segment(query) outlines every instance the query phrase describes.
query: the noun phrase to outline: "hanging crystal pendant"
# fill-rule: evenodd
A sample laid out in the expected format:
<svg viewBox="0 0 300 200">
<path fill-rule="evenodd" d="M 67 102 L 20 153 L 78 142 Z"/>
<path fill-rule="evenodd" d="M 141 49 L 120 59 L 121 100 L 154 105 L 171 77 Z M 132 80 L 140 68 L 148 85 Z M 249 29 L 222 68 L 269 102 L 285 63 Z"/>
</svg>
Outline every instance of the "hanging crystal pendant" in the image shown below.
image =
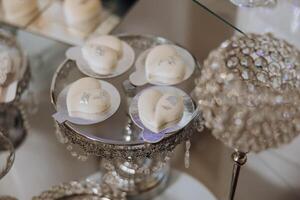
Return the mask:
<svg viewBox="0 0 300 200">
<path fill-rule="evenodd" d="M 189 139 L 187 142 L 186 140 L 186 150 L 185 154 L 184 161 L 185 168 L 189 168 L 190 164 L 190 151 L 191 143 Z"/>
</svg>

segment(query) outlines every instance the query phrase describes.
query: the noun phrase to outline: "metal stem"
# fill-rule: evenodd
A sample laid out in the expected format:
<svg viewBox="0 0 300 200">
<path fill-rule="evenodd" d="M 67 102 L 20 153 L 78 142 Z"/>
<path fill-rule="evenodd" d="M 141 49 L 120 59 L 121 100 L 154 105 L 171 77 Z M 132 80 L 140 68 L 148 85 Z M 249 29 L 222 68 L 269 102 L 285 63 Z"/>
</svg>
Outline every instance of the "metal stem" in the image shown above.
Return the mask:
<svg viewBox="0 0 300 200">
<path fill-rule="evenodd" d="M 231 186 L 230 189 L 229 200 L 234 200 L 236 189 L 238 181 L 241 168 L 246 162 L 247 160 L 247 154 L 243 152 L 236 150 L 232 155 L 232 159 L 234 162 L 232 174 Z"/>
</svg>

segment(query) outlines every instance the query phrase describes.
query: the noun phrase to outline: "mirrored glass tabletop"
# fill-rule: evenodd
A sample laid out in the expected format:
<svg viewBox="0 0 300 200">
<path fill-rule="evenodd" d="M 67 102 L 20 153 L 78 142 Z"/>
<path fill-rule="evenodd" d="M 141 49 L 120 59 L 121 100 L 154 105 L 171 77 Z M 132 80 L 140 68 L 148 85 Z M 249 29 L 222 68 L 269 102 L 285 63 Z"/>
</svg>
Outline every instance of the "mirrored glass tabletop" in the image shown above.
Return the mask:
<svg viewBox="0 0 300 200">
<path fill-rule="evenodd" d="M 222 21 L 230 26 L 238 32 L 247 33 L 247 32 L 258 33 L 262 33 L 271 32 L 276 36 L 284 39 L 291 43 L 295 44 L 296 46 L 300 47 L 300 0 L 192 0 L 197 4 L 203 9 L 209 12 L 218 18 Z M 258 6 L 250 7 L 246 5 L 252 2 L 259 2 Z"/>
<path fill-rule="evenodd" d="M 50 100 L 50 86 L 53 74 L 57 68 L 65 59 L 65 52 L 70 46 L 58 41 L 2 24 L 0 28 L 7 28 L 14 32 L 30 59 L 32 74 L 31 88 L 38 102 L 38 112 L 28 115 L 29 132 L 25 139 L 16 150 L 16 160 L 11 170 L 0 182 L 0 196 L 5 195 L 14 196 L 20 199 L 30 199 L 53 186 L 63 182 L 83 179 L 99 170 L 99 159 L 91 156 L 85 163 L 71 156 L 65 145 L 59 143 L 55 134 L 55 127 L 51 115 L 55 112 Z M 125 16 L 121 23 L 112 33 L 118 34 L 122 33 L 143 34 L 161 36 L 177 43 L 188 49 L 202 63 L 211 51 L 219 46 L 221 42 L 232 36 L 238 29 L 243 32 L 256 32 L 260 33 L 270 31 L 300 46 L 299 25 L 299 7 L 282 5 L 278 11 L 274 8 L 274 12 L 282 12 L 286 14 L 272 14 L 260 10 L 270 8 L 251 8 L 243 8 L 235 6 L 228 0 L 196 0 L 206 7 L 200 6 L 192 0 L 141 0 L 136 3 Z M 293 143 L 276 150 L 269 150 L 258 155 L 250 154 L 247 166 L 243 169 L 239 183 L 236 199 L 241 200 L 266 199 L 279 200 L 298 200 L 300 196 L 299 188 L 300 184 L 300 141 L 298 137 Z M 226 147 L 212 136 L 206 129 L 202 134 L 194 134 L 192 139 L 190 168 L 185 169 L 183 160 L 185 152 L 183 144 L 177 148 L 172 162 L 173 167 L 189 174 L 204 185 L 219 199 L 227 199 L 232 166 L 230 157 L 232 150 Z M 24 94 L 22 101 L 25 104 L 30 104 L 28 95 Z M 281 22 L 281 17 L 286 18 L 289 23 Z M 277 0 L 280 4 L 290 0 Z M 223 19 L 221 20 L 210 12 L 212 12 Z M 198 195 L 193 199 L 202 199 Z"/>
</svg>

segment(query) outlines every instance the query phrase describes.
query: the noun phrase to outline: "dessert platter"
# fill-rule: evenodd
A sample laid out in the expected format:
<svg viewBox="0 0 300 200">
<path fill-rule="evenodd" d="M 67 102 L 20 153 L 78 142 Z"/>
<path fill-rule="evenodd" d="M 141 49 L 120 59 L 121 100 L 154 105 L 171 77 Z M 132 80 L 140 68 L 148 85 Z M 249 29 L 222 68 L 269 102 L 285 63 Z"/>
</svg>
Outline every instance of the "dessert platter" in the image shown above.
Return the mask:
<svg viewBox="0 0 300 200">
<path fill-rule="evenodd" d="M 66 143 L 75 145 L 83 149 L 85 155 L 96 155 L 104 158 L 103 165 L 105 172 L 102 178 L 104 182 L 126 193 L 129 198 L 138 199 L 149 198 L 158 193 L 166 185 L 169 169 L 169 160 L 170 154 L 177 145 L 188 140 L 196 129 L 195 124 L 201 121 L 200 114 L 191 95 L 194 77 L 200 72 L 199 63 L 185 49 L 162 37 L 143 35 L 118 35 L 116 36 L 99 36 L 88 41 L 81 47 L 72 47 L 66 52 L 67 58 L 57 70 L 54 75 L 51 87 L 51 100 L 56 110 L 53 116 L 59 132 L 66 138 Z M 158 65 L 157 69 L 144 70 L 146 81 L 143 85 L 135 85 L 136 82 L 129 78 L 140 70 L 136 63 L 140 56 L 145 56 L 145 51 L 148 55 L 146 61 L 150 65 Z M 171 73 L 159 73 L 174 67 L 179 69 Z M 131 61 L 122 63 L 123 59 Z"/>
</svg>

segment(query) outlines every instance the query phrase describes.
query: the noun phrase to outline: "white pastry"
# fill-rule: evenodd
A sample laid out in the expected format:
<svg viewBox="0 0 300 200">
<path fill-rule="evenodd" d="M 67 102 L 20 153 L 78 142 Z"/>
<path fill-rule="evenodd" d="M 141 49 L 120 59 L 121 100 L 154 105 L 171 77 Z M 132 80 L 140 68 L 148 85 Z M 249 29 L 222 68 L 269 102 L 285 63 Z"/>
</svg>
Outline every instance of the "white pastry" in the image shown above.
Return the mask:
<svg viewBox="0 0 300 200">
<path fill-rule="evenodd" d="M 111 105 L 111 101 L 109 93 L 102 88 L 101 83 L 96 79 L 87 77 L 78 80 L 72 84 L 68 91 L 67 96 L 67 107 L 69 116 L 72 117 L 80 118 L 88 120 L 94 120 L 100 115 L 104 113 L 109 109 Z"/>
<path fill-rule="evenodd" d="M 78 30 L 85 32 L 89 32 L 93 30 L 97 25 L 99 23 L 101 14 L 102 6 L 100 0 L 65 0 L 64 3 L 64 12 L 66 20 L 69 26 Z"/>
<path fill-rule="evenodd" d="M 0 86 L 4 84 L 6 82 L 8 74 L 12 72 L 13 67 L 13 63 L 10 57 L 7 52 L 3 52 L 1 53 L 0 54 Z"/>
<path fill-rule="evenodd" d="M 182 58 L 181 57 L 171 45 L 160 45 L 155 47 L 151 50 L 147 56 L 145 63 L 145 71 L 147 80 L 151 83 L 168 84 L 176 84 L 182 81 L 184 78 L 186 70 L 186 67 Z"/>
<path fill-rule="evenodd" d="M 37 0 L 2 0 L 2 4 L 5 15 L 7 18 L 11 19 L 29 16 L 36 11 L 37 11 L 38 7 Z"/>
<path fill-rule="evenodd" d="M 92 43 L 86 43 L 82 48 L 82 53 L 84 58 L 88 64 L 91 69 L 96 73 L 102 75 L 106 75 L 111 74 L 114 70 L 118 61 L 118 56 L 116 51 L 109 47 L 99 45 Z"/>
<path fill-rule="evenodd" d="M 91 39 L 89 42 L 95 44 L 108 47 L 116 51 L 119 57 L 121 56 L 123 52 L 122 51 L 122 41 L 117 37 L 110 35 L 103 35 Z"/>
<path fill-rule="evenodd" d="M 183 98 L 180 96 L 175 94 L 163 93 L 155 89 L 149 89 L 144 91 L 139 98 L 138 103 L 138 110 L 139 116 L 141 120 L 145 127 L 154 132 L 159 132 L 162 127 L 171 126 L 177 123 L 181 118 L 183 114 L 184 110 Z"/>
</svg>

